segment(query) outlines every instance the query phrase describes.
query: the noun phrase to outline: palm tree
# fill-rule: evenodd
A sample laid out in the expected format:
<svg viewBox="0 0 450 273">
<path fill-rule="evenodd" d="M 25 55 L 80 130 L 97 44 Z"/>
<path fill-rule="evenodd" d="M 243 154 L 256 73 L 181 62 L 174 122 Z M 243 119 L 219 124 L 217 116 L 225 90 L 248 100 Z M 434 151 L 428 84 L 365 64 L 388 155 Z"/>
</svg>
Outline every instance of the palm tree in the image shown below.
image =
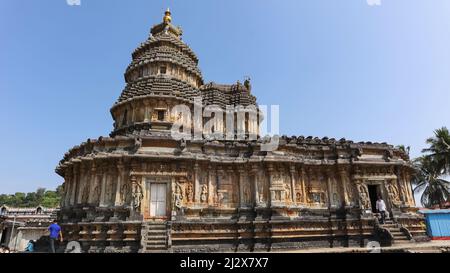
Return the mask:
<svg viewBox="0 0 450 273">
<path fill-rule="evenodd" d="M 440 205 L 450 200 L 450 194 L 449 190 L 450 182 L 442 178 L 443 172 L 441 167 L 436 161 L 434 157 L 428 156 L 422 156 L 415 160 L 416 169 L 416 173 L 413 178 L 412 182 L 415 186 L 414 191 L 415 193 L 423 191 L 421 198 L 421 202 L 424 207 L 430 208 L 436 205 Z"/>
<path fill-rule="evenodd" d="M 434 131 L 435 136 L 427 139 L 426 142 L 430 146 L 427 148 L 422 150 L 423 153 L 427 153 L 429 157 L 433 157 L 433 161 L 437 164 L 437 167 L 442 169 L 445 173 L 450 174 L 450 131 L 445 127 L 440 128 Z"/>
</svg>

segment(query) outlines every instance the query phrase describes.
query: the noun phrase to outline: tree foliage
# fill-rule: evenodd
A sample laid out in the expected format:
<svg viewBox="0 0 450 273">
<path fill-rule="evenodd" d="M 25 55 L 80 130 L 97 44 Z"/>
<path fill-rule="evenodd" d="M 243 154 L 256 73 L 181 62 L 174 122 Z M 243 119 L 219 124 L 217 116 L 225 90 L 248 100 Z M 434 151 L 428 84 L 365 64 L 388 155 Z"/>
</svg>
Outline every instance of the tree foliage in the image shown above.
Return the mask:
<svg viewBox="0 0 450 273">
<path fill-rule="evenodd" d="M 439 206 L 450 200 L 450 182 L 445 179 L 446 175 L 450 175 L 450 135 L 449 130 L 445 127 L 443 127 L 434 131 L 434 136 L 427 139 L 426 142 L 429 146 L 429 147 L 421 151 L 426 154 L 415 160 L 416 172 L 412 182 L 415 185 L 414 192 L 422 192 L 421 201 L 422 205 L 426 207 L 433 207 L 439 205 Z"/>
<path fill-rule="evenodd" d="M 44 189 L 46 188 L 38 188 L 35 192 L 31 192 L 27 193 L 18 192 L 14 194 L 0 194 L 0 205 L 5 205 L 11 207 L 19 207 L 23 208 L 28 207 L 36 207 L 40 205 L 44 207 L 58 207 L 61 199 L 61 195 L 62 189 L 59 185 L 55 191 L 49 190 Z"/>
</svg>

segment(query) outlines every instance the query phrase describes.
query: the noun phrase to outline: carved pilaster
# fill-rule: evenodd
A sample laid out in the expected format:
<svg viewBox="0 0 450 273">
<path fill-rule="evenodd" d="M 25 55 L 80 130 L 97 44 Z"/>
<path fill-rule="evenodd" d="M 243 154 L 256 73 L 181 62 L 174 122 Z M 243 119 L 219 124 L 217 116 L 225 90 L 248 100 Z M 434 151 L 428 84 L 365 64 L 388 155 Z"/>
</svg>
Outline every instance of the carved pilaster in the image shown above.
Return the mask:
<svg viewBox="0 0 450 273">
<path fill-rule="evenodd" d="M 400 199 L 403 205 L 404 204 L 406 203 L 406 197 L 404 195 L 404 191 L 401 189 L 403 189 L 402 182 L 402 175 L 400 167 L 399 166 L 396 170 L 396 174 L 397 178 L 396 182 L 399 195 Z"/>
<path fill-rule="evenodd" d="M 200 180 L 200 168 L 198 163 L 195 163 L 194 168 L 194 203 L 199 203 L 200 193 L 201 195 Z"/>
<path fill-rule="evenodd" d="M 276 199 L 275 198 L 275 194 L 272 190 L 273 184 L 273 175 L 274 177 L 275 170 L 274 166 L 272 164 L 268 164 L 267 169 L 268 176 L 269 180 L 268 198 L 267 203 L 269 208 L 272 204 L 272 200 Z"/>
<path fill-rule="evenodd" d="M 243 180 L 245 179 L 244 176 L 245 174 L 243 169 L 241 167 L 238 171 L 239 175 L 239 182 L 238 180 L 239 186 L 239 207 L 241 207 L 245 206 L 245 202 L 244 185 L 245 181 Z"/>
<path fill-rule="evenodd" d="M 333 196 L 334 190 L 333 192 L 332 182 L 333 172 L 331 169 L 327 169 L 325 172 L 326 181 L 327 185 L 326 189 L 328 198 L 328 206 L 329 208 L 333 207 L 334 203 L 333 200 Z"/>
<path fill-rule="evenodd" d="M 65 183 L 64 187 L 65 195 L 64 202 L 65 206 L 69 206 L 71 203 L 71 197 L 72 193 L 71 192 L 73 185 L 72 186 L 73 182 L 72 176 L 73 177 L 72 169 L 69 169 L 69 167 L 65 174 Z"/>
<path fill-rule="evenodd" d="M 296 196 L 296 169 L 294 165 L 291 165 L 290 168 L 291 187 L 291 197 L 292 203 L 296 204 L 297 203 Z"/>
<path fill-rule="evenodd" d="M 123 205 L 122 194 L 121 195 L 123 180 L 124 167 L 122 162 L 120 160 L 117 165 L 117 182 L 116 187 L 114 204 L 115 206 L 119 206 Z"/>
<path fill-rule="evenodd" d="M 301 202 L 304 204 L 308 203 L 307 202 L 306 184 L 305 181 L 305 170 L 303 166 L 302 166 L 299 171 L 300 172 L 301 188 L 301 195 L 302 193 Z"/>
<path fill-rule="evenodd" d="M 107 179 L 106 170 L 106 166 L 102 166 L 101 177 L 101 190 L 100 195 L 99 206 L 102 207 L 106 206 L 105 202 L 106 200 L 106 195 Z"/>
<path fill-rule="evenodd" d="M 76 203 L 76 199 L 77 187 L 78 183 L 79 169 L 78 165 L 74 165 L 73 170 L 72 185 L 71 190 L 71 194 L 70 203 L 71 205 L 75 205 Z"/>
<path fill-rule="evenodd" d="M 263 189 L 260 189 L 258 186 L 258 176 L 259 170 L 258 166 L 254 165 L 253 165 L 251 170 L 251 174 L 254 180 L 249 182 L 253 184 L 253 196 L 254 204 L 257 206 L 259 206 L 260 202 L 261 201 L 259 196 L 263 191 Z"/>
<path fill-rule="evenodd" d="M 210 205 L 214 204 L 215 200 L 214 201 L 217 190 L 217 189 L 214 188 L 218 186 L 216 184 L 214 187 L 214 181 L 216 177 L 216 173 L 213 167 L 210 165 L 208 168 L 208 204 Z"/>
<path fill-rule="evenodd" d="M 350 203 L 350 199 L 351 195 L 349 193 L 352 189 L 351 185 L 347 182 L 349 182 L 348 176 L 348 172 L 347 168 L 341 166 L 338 170 L 341 182 L 342 195 L 341 193 L 341 195 L 343 203 L 344 206 L 348 206 Z"/>
</svg>

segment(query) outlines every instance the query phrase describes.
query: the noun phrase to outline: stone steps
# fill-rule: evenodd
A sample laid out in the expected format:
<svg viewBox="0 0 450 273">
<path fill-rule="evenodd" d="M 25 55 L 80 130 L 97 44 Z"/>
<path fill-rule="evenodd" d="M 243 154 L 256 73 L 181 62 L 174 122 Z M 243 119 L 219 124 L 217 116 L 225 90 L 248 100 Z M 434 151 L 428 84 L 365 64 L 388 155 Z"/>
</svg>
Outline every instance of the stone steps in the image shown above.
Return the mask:
<svg viewBox="0 0 450 273">
<path fill-rule="evenodd" d="M 149 253 L 152 252 L 163 252 L 167 251 L 167 237 L 166 224 L 158 222 L 157 223 L 149 222 L 143 224 L 142 233 L 143 234 L 142 239 L 143 252 Z"/>
<path fill-rule="evenodd" d="M 401 230 L 399 226 L 391 221 L 385 221 L 385 224 L 380 225 L 382 226 L 382 227 L 387 229 L 392 234 L 393 238 L 393 244 L 406 244 L 411 242 L 411 241 Z"/>
</svg>

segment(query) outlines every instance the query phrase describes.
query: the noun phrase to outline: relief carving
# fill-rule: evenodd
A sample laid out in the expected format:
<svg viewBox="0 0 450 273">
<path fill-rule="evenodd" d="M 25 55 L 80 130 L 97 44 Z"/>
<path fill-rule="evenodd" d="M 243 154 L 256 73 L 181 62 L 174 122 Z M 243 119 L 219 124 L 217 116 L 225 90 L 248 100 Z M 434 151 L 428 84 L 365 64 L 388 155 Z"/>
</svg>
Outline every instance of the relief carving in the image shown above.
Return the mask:
<svg viewBox="0 0 450 273">
<path fill-rule="evenodd" d="M 182 205 L 183 195 L 183 190 L 181 185 L 177 182 L 175 186 L 174 199 L 174 204 L 176 208 L 181 209 Z"/>
<path fill-rule="evenodd" d="M 393 205 L 393 206 L 398 208 L 401 202 L 400 201 L 399 193 L 398 189 L 395 184 L 395 182 L 389 181 L 388 181 L 386 185 L 386 188 L 390 199 Z"/>
<path fill-rule="evenodd" d="M 187 187 L 186 194 L 187 201 L 190 203 L 193 202 L 194 193 L 193 188 L 192 182 L 189 182 Z"/>
<path fill-rule="evenodd" d="M 201 194 L 200 199 L 202 203 L 203 203 L 207 202 L 208 198 L 208 189 L 206 185 L 202 185 L 201 190 Z"/>
<path fill-rule="evenodd" d="M 143 190 L 141 184 L 138 182 L 137 182 L 135 178 L 133 179 L 132 177 L 132 191 L 133 209 L 136 211 L 140 212 L 140 209 L 143 196 Z"/>
<path fill-rule="evenodd" d="M 358 184 L 357 187 L 360 197 L 360 201 L 361 209 L 365 210 L 370 209 L 371 206 L 370 203 L 369 195 L 367 187 L 363 184 Z"/>
</svg>

